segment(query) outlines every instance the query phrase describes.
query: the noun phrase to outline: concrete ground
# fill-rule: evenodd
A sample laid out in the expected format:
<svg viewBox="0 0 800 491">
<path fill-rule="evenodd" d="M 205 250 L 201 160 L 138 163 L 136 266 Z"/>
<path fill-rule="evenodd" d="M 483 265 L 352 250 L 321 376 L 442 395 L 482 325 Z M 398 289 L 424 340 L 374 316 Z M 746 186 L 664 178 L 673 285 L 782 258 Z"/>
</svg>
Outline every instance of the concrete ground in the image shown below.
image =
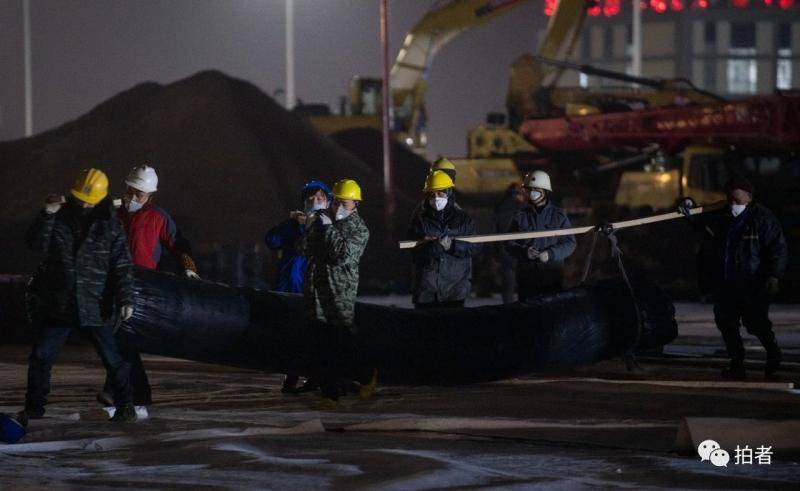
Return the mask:
<svg viewBox="0 0 800 491">
<path fill-rule="evenodd" d="M 700 460 L 695 451 L 675 451 L 676 434 L 685 417 L 734 417 L 782 421 L 800 419 L 800 391 L 788 387 L 800 379 L 800 306 L 778 306 L 772 309 L 779 340 L 784 348 L 787 369 L 777 383 L 762 385 L 763 350 L 749 337 L 750 371 L 746 382 L 717 385 L 725 361 L 719 337 L 713 326 L 708 305 L 678 304 L 681 336 L 660 355 L 640 358 L 641 371 L 628 372 L 620 359 L 572 370 L 462 387 L 381 387 L 371 399 L 343 398 L 337 411 L 315 411 L 316 395 L 284 395 L 279 392 L 281 376 L 157 357 L 145 357 L 156 400 L 149 419 L 126 425 L 108 423 L 93 397 L 103 381 L 103 370 L 91 348 L 70 344 L 54 369 L 52 396 L 46 419 L 31 422 L 28 435 L 18 445 L 0 445 L 0 489 L 103 489 L 107 488 L 192 489 L 423 489 L 446 488 L 563 489 L 605 488 L 652 489 L 796 489 L 800 486 L 800 455 L 776 447 L 770 464 L 716 466 Z M 27 346 L 0 346 L 0 412 L 18 411 L 24 399 Z"/>
</svg>

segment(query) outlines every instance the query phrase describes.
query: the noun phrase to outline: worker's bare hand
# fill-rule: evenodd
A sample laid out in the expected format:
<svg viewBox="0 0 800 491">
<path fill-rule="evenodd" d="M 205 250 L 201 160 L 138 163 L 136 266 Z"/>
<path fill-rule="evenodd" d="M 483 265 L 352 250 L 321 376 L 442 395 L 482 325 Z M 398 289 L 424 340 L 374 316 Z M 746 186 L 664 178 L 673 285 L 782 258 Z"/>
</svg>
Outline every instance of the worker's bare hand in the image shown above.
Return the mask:
<svg viewBox="0 0 800 491">
<path fill-rule="evenodd" d="M 295 220 L 300 224 L 306 224 L 309 218 L 309 215 L 301 211 L 291 211 L 289 215 L 290 215 L 290 219 L 294 219 Z"/>
</svg>

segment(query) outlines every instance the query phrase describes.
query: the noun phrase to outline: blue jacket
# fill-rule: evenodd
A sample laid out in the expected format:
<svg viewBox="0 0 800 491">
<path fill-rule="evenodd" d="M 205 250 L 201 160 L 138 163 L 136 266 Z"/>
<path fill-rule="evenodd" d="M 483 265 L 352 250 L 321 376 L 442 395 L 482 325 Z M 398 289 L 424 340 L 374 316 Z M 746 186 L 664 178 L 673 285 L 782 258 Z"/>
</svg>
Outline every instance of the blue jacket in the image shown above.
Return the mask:
<svg viewBox="0 0 800 491">
<path fill-rule="evenodd" d="M 307 258 L 298 254 L 297 247 L 301 238 L 305 233 L 305 226 L 292 219 L 289 219 L 267 231 L 265 238 L 266 245 L 273 250 L 282 250 L 283 254 L 279 262 L 279 272 L 274 290 L 282 292 L 303 294 L 304 278 L 308 263 Z"/>
</svg>

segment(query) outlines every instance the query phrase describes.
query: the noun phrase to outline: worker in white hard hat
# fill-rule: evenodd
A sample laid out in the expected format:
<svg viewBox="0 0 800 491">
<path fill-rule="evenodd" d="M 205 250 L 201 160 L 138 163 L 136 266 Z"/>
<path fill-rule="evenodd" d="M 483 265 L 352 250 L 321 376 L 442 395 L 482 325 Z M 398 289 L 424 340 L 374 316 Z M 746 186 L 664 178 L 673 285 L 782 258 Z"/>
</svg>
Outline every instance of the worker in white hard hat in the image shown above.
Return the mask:
<svg viewBox="0 0 800 491">
<path fill-rule="evenodd" d="M 574 235 L 548 237 L 509 242 L 508 249 L 511 254 L 518 259 L 517 277 L 519 300 L 522 301 L 538 295 L 556 292 L 562 290 L 563 272 L 563 261 L 575 251 L 576 243 Z M 553 204 L 549 195 L 552 191 L 550 176 L 544 171 L 538 170 L 526 174 L 523 184 L 527 199 L 527 204 L 512 216 L 511 232 L 528 232 L 571 228 L 571 224 L 564 209 Z"/>
<path fill-rule="evenodd" d="M 127 234 L 128 245 L 134 265 L 153 270 L 158 268 L 164 251 L 167 250 L 176 260 L 179 272 L 189 278 L 199 279 L 196 266 L 191 256 L 188 243 L 180 234 L 175 223 L 169 214 L 154 203 L 154 194 L 158 189 L 158 177 L 154 168 L 148 165 L 140 165 L 131 169 L 124 181 L 127 187 L 122 206 L 116 213 Z M 150 385 L 139 353 L 121 338 L 119 342 L 124 359 L 131 364 L 131 384 L 133 391 L 133 402 L 140 417 L 146 416 L 146 407 L 152 403 Z M 105 388 L 98 396 L 98 400 L 108 407 L 112 401 L 109 391 L 110 382 L 107 376 Z"/>
</svg>

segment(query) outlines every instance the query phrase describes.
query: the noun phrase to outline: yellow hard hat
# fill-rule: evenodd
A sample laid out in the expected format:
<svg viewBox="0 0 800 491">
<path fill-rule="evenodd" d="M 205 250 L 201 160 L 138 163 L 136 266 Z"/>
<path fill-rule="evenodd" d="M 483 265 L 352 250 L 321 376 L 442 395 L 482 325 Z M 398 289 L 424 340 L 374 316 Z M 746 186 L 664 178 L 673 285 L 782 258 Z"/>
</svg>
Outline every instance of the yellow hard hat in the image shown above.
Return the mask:
<svg viewBox="0 0 800 491">
<path fill-rule="evenodd" d="M 332 191 L 333 197 L 343 200 L 348 200 L 361 201 L 362 199 L 361 189 L 356 181 L 349 179 L 342 179 L 334 184 Z"/>
<path fill-rule="evenodd" d="M 455 187 L 452 178 L 445 172 L 441 170 L 436 170 L 428 174 L 423 191 L 427 193 L 437 191 L 441 191 Z"/>
<path fill-rule="evenodd" d="M 451 170 L 455 171 L 456 169 L 455 165 L 448 159 L 444 157 L 440 157 L 435 161 L 433 162 L 430 168 L 430 171 L 443 170 Z"/>
<path fill-rule="evenodd" d="M 84 169 L 78 176 L 69 192 L 76 198 L 87 203 L 94 205 L 103 200 L 107 195 L 109 182 L 105 173 L 99 169 L 92 168 L 88 169 Z"/>
</svg>

